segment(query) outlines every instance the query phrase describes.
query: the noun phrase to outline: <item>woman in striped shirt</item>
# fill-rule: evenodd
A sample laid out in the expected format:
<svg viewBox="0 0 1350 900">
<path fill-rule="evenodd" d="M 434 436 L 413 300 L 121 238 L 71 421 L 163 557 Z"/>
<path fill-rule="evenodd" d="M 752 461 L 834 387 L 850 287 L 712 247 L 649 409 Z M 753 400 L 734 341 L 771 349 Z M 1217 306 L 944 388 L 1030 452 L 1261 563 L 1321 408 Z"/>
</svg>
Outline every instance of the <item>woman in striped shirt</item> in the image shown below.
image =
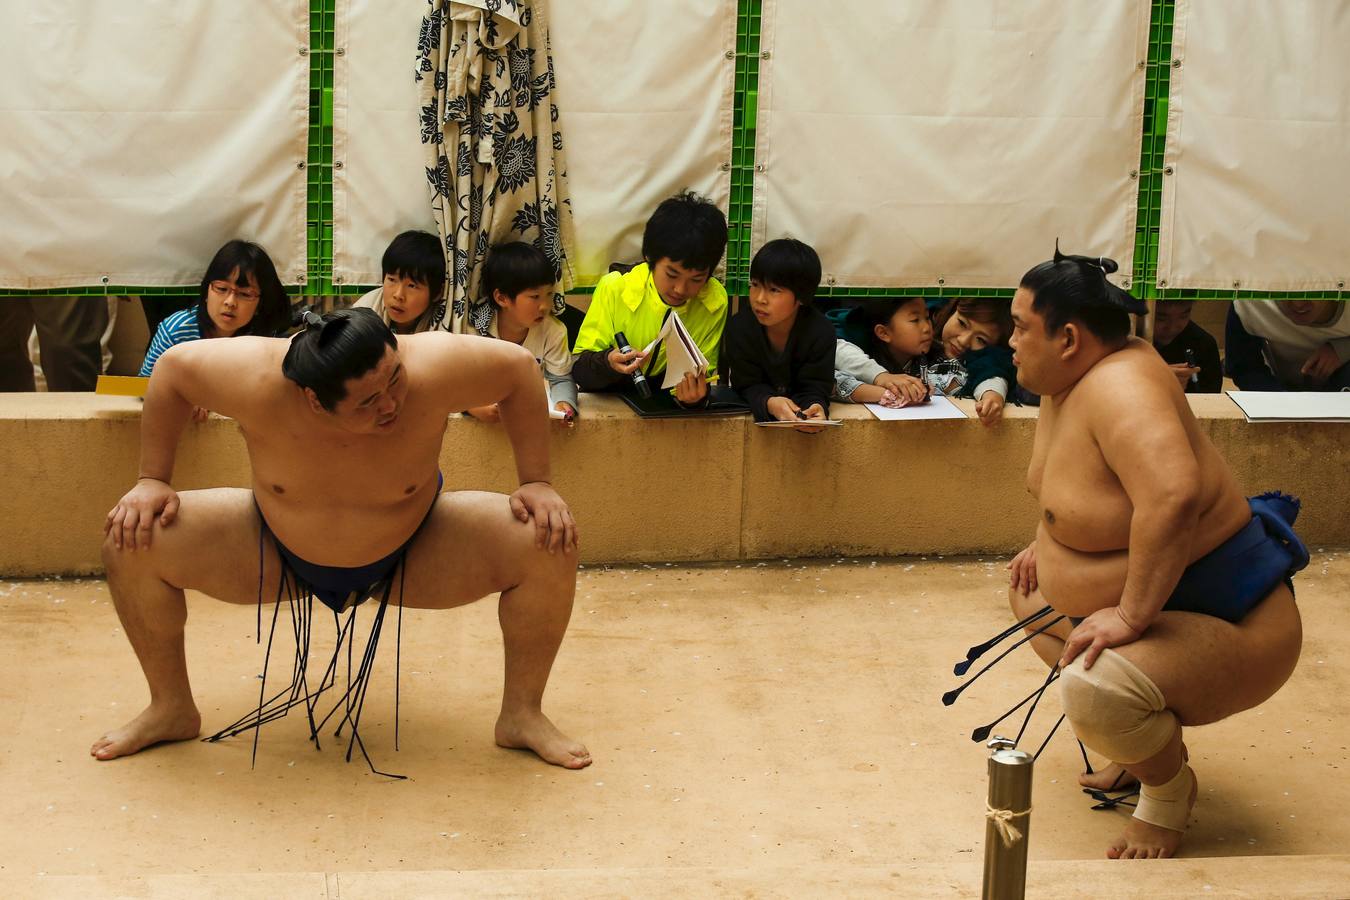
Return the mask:
<svg viewBox="0 0 1350 900">
<path fill-rule="evenodd" d="M 142 377 L 149 376 L 160 356 L 174 345 L 198 339 L 229 337 L 244 335 L 276 336 L 285 332 L 290 324 L 290 303 L 272 262 L 265 251 L 257 244 L 241 240 L 231 240 L 219 249 L 211 261 L 201 282 L 198 304 L 170 315 L 159 324 L 139 372 Z"/>
</svg>

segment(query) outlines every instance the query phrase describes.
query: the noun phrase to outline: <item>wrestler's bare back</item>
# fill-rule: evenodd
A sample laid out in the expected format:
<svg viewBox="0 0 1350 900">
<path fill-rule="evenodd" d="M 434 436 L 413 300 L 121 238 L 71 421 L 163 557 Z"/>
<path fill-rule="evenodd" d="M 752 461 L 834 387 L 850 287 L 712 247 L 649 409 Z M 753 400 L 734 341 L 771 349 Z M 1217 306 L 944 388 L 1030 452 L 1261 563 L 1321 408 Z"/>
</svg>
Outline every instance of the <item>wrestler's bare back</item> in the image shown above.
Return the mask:
<svg viewBox="0 0 1350 900">
<path fill-rule="evenodd" d="M 1041 593 L 1059 612 L 1080 617 L 1119 603 L 1125 584 L 1133 504 L 1112 467 L 1126 465 L 1163 473 L 1168 467 L 1193 473 L 1199 484 L 1199 519 L 1190 537 L 1189 563 L 1209 552 L 1242 527 L 1250 516 L 1249 507 L 1226 463 L 1201 429 L 1168 367 L 1147 342 L 1133 338 L 1125 347 L 1101 360 L 1058 402 L 1047 396 L 1042 402 L 1026 487 L 1041 505 L 1036 541 L 1036 569 Z M 1138 446 L 1109 462 L 1100 442 L 1103 420 L 1127 404 L 1144 426 L 1159 430 L 1155 454 L 1138 453 Z M 1183 429 L 1186 441 L 1167 440 Z"/>
<path fill-rule="evenodd" d="M 181 394 L 195 404 L 237 420 L 247 443 L 255 498 L 274 534 L 294 553 L 317 565 L 362 566 L 398 548 L 419 525 L 438 491 L 438 461 L 448 416 L 493 395 L 492 362 L 505 349 L 519 350 L 503 342 L 460 335 L 430 333 L 398 337 L 398 353 L 390 353 L 360 383 L 373 393 L 401 395 L 394 421 L 372 433 L 354 433 L 339 426 L 331 416 L 314 410 L 305 392 L 281 373 L 288 340 L 249 337 L 210 342 L 209 353 L 197 353 L 172 369 Z"/>
</svg>

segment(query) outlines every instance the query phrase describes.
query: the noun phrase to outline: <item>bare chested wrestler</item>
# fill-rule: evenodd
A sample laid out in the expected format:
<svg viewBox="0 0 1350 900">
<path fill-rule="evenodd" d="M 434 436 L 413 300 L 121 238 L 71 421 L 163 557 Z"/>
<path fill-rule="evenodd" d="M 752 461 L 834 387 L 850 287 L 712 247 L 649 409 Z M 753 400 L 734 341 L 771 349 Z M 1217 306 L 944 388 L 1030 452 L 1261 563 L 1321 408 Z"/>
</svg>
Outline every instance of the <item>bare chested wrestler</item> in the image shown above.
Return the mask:
<svg viewBox="0 0 1350 900">
<path fill-rule="evenodd" d="M 1298 502 L 1278 494 L 1245 499 L 1225 462 L 1199 427 L 1173 374 L 1148 342 L 1129 336 L 1129 312 L 1142 313 L 1144 304 L 1105 280 L 1117 267 L 1113 260 L 1059 255 L 1026 273 L 1012 303 L 1018 382 L 1043 397 L 1027 485 L 1042 509 L 1035 540 L 1011 563 L 1012 607 L 1021 619 L 1047 604 L 1070 617 L 1031 642 L 1048 666 L 1063 666 L 1060 681 L 1065 713 L 1081 742 L 1114 763 L 1081 783 L 1104 790 L 1126 778 L 1140 782 L 1140 799 L 1133 818 L 1106 853 L 1111 858 L 1160 858 L 1176 854 L 1197 795 L 1197 783 L 1182 741 L 1182 727 L 1208 724 L 1263 703 L 1289 678 L 1299 657 L 1302 634 L 1290 578 L 1307 560 L 1306 550 L 1291 529 Z"/>
<path fill-rule="evenodd" d="M 577 531 L 568 507 L 550 484 L 548 421 L 545 388 L 533 356 L 512 343 L 437 332 L 395 337 L 376 315 L 364 309 L 306 316 L 306 328 L 290 340 L 253 337 L 183 344 L 160 357 L 145 395 L 139 480 L 108 515 L 103 556 L 116 609 L 150 687 L 150 704 L 140 715 L 94 742 L 90 753 L 101 761 L 126 756 L 156 743 L 194 738 L 202 721 L 191 693 L 184 650 L 185 588 L 241 605 L 275 599 L 285 571 L 337 613 L 362 600 L 401 567 L 399 593 L 408 608 L 452 608 L 497 592 L 505 653 L 505 686 L 494 738 L 500 746 L 531 750 L 549 763 L 576 769 L 591 764 L 587 749 L 558 730 L 540 708 L 547 680 L 570 616 L 575 586 Z M 440 493 L 438 462 L 448 414 L 496 402 L 514 451 L 520 487 L 509 496 L 479 492 Z M 252 464 L 252 490 L 224 488 L 177 493 L 171 485 L 177 442 L 194 406 L 216 411 L 239 422 Z"/>
</svg>

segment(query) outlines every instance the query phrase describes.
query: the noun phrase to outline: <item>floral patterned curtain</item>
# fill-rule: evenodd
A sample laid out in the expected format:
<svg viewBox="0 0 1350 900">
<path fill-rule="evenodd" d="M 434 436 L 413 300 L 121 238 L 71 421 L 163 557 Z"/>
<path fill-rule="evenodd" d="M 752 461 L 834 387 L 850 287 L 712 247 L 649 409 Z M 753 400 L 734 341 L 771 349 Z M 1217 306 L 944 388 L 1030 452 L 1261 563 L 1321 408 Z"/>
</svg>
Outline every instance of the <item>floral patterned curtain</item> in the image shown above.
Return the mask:
<svg viewBox="0 0 1350 900">
<path fill-rule="evenodd" d="M 433 314 L 433 326 L 456 332 L 470 332 L 487 307 L 474 314 L 481 265 L 492 243 L 522 239 L 540 248 L 554 264 L 560 292 L 574 283 L 567 253 L 573 245 L 572 220 L 557 107 L 552 101 L 554 76 L 543 0 L 469 0 L 465 2 L 429 0 L 419 38 L 417 73 L 419 85 L 421 129 L 434 216 L 447 253 L 446 298 Z M 555 314 L 564 308 L 561 292 L 554 297 Z"/>
</svg>

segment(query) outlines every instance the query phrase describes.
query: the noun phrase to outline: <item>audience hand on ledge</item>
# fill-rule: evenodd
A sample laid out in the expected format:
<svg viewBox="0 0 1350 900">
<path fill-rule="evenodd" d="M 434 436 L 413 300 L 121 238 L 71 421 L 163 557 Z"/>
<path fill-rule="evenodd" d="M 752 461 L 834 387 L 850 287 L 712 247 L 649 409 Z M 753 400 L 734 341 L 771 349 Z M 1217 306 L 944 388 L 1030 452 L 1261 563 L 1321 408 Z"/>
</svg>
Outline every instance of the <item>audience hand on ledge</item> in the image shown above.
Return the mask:
<svg viewBox="0 0 1350 900">
<path fill-rule="evenodd" d="M 815 426 L 808 424 L 811 419 L 826 419 L 825 413 L 820 403 L 815 403 L 803 410 L 790 398 L 781 396 L 776 396 L 769 399 L 766 405 L 769 412 L 777 421 L 794 422 L 802 422 L 795 430 L 805 433 L 817 433 L 822 430 L 822 426 Z"/>
<path fill-rule="evenodd" d="M 882 387 L 902 401 L 899 405 L 901 406 L 925 402 L 929 398 L 930 392 L 928 386 L 921 380 L 912 376 L 901 374 L 884 373 L 874 379 L 874 385 Z"/>
<path fill-rule="evenodd" d="M 980 397 L 976 404 L 976 412 L 982 424 L 987 427 L 996 424 L 1001 420 L 1005 403 L 1004 398 L 995 391 L 989 390 Z"/>
</svg>

